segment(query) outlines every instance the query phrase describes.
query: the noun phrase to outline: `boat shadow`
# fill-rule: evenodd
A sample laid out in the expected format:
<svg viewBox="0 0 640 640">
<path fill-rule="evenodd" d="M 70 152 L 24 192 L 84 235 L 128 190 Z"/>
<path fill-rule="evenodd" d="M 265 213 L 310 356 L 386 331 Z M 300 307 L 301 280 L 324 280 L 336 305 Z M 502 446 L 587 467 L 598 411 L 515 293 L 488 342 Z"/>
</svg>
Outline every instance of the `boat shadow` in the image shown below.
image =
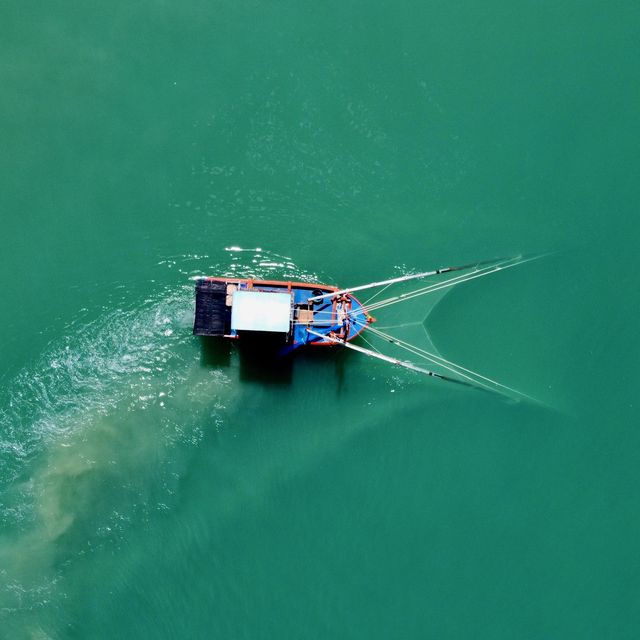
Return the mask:
<svg viewBox="0 0 640 640">
<path fill-rule="evenodd" d="M 231 345 L 228 340 L 217 337 L 199 336 L 200 348 L 200 365 L 206 368 L 224 368 L 230 366 L 231 362 Z"/>
<path fill-rule="evenodd" d="M 242 340 L 234 341 L 213 337 L 201 337 L 201 365 L 208 368 L 225 368 L 231 366 L 233 352 L 238 355 L 240 381 L 246 382 L 255 382 L 265 384 L 291 384 L 293 377 L 293 357 L 283 349 L 283 343 L 281 339 L 265 336 L 243 336 Z"/>
<path fill-rule="evenodd" d="M 244 382 L 252 382 L 270 385 L 290 385 L 293 381 L 294 362 L 299 360 L 302 365 L 311 363 L 315 367 L 332 367 L 337 385 L 337 392 L 340 393 L 343 387 L 345 376 L 345 367 L 348 354 L 329 348 L 313 348 L 297 350 L 291 350 L 279 339 L 268 336 L 243 336 L 242 340 L 232 341 L 215 337 L 204 337 L 200 337 L 201 351 L 200 364 L 205 368 L 228 368 L 236 358 L 233 354 L 237 354 L 237 361 L 239 365 L 239 379 Z"/>
</svg>

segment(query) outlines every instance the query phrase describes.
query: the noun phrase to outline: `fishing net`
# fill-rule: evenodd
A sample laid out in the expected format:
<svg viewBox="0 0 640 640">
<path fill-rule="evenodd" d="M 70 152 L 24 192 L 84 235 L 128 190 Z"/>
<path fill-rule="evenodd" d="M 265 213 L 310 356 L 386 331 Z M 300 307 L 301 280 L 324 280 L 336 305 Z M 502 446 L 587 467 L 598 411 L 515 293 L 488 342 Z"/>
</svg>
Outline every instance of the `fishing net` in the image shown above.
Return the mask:
<svg viewBox="0 0 640 640">
<path fill-rule="evenodd" d="M 377 320 L 370 328 L 384 333 L 433 354 L 442 357 L 428 328 L 429 318 L 439 303 L 452 289 L 446 288 L 421 297 L 411 298 L 378 310 L 374 310 L 372 314 Z M 384 353 L 403 360 L 410 359 L 411 354 L 396 344 L 391 342 L 373 331 L 369 331 L 364 335 L 376 349 L 383 350 Z M 394 295 L 410 294 L 411 290 L 415 288 L 415 282 L 393 286 Z M 374 303 L 385 294 L 369 300 Z"/>
</svg>

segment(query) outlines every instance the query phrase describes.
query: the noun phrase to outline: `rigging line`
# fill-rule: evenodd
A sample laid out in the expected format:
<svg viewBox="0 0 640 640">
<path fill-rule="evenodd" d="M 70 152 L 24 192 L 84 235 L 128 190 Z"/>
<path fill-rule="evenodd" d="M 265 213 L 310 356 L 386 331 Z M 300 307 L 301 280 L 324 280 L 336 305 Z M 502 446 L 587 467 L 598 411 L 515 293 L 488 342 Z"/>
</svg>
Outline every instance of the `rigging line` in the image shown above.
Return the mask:
<svg viewBox="0 0 640 640">
<path fill-rule="evenodd" d="M 385 334 L 382 334 L 388 341 L 432 363 L 440 366 L 470 381 L 473 385 L 477 385 L 488 391 L 495 392 L 495 389 L 457 370 L 455 363 L 449 363 L 454 366 L 449 366 L 435 359 L 436 357 L 431 354 L 425 355 L 429 352 L 420 353 L 422 350 L 407 343 L 399 341 L 392 337 L 386 338 Z"/>
<path fill-rule="evenodd" d="M 372 327 L 368 327 L 375 335 L 411 352 L 426 359 L 431 362 L 442 366 L 449 365 L 449 369 L 471 380 L 472 378 L 461 373 L 457 369 L 461 370 L 493 383 L 499 386 L 505 386 L 488 378 L 445 359 L 440 356 L 431 353 L 421 348 L 384 333 Z M 483 384 L 479 382 L 477 384 Z"/>
<path fill-rule="evenodd" d="M 423 321 L 417 321 L 415 322 L 405 323 L 394 325 L 390 325 L 379 327 L 375 327 L 378 329 L 387 329 L 404 328 L 421 325 L 424 329 L 424 326 Z"/>
<path fill-rule="evenodd" d="M 386 280 L 348 288 L 310 297 L 308 300 L 313 301 L 344 294 L 376 287 L 388 284 L 392 284 L 414 279 L 418 279 L 449 272 L 456 271 L 465 270 L 485 264 L 499 262 L 507 259 L 504 258 L 495 258 L 491 260 L 480 261 L 464 265 L 445 267 L 437 269 L 432 271 L 406 275 Z"/>
<path fill-rule="evenodd" d="M 498 268 L 520 259 L 519 257 L 517 258 L 511 258 L 498 263 L 459 275 L 440 282 L 437 282 L 407 293 L 398 295 L 376 303 L 370 308 L 376 309 L 386 303 L 400 299 L 404 299 L 418 293 L 426 293 L 447 283 L 459 283 L 479 273 L 489 273 L 494 271 Z"/>
<path fill-rule="evenodd" d="M 365 307 L 374 299 L 379 295 L 382 293 L 391 286 L 392 286 L 393 283 L 389 283 L 373 295 L 366 301 L 361 306 Z"/>
<path fill-rule="evenodd" d="M 541 404 L 537 399 L 525 393 L 490 378 L 446 359 L 436 354 L 433 354 L 419 347 L 412 345 L 390 335 L 384 333 L 373 327 L 367 327 L 375 334 L 382 338 L 394 343 L 402 347 L 403 344 L 413 347 L 420 354 L 427 354 L 437 360 L 457 368 L 499 387 L 526 398 L 536 403 Z"/>
<path fill-rule="evenodd" d="M 422 279 L 426 277 L 443 274 L 451 272 L 473 269 L 477 270 L 483 265 L 507 262 L 521 258 L 522 255 L 507 258 L 503 257 L 480 261 L 463 265 L 446 267 L 427 272 L 409 274 L 391 279 L 350 288 L 336 292 L 333 294 L 348 293 L 374 287 L 380 286 L 388 283 L 393 284 L 415 279 Z M 325 294 L 321 297 L 326 297 L 330 294 Z M 309 298 L 312 300 L 315 298 Z"/>
<path fill-rule="evenodd" d="M 360 336 L 372 349 L 378 353 L 380 353 L 380 352 L 370 341 L 366 339 L 364 335 L 361 332 Z"/>
<path fill-rule="evenodd" d="M 378 302 L 365 310 L 372 311 L 387 305 L 393 302 L 411 298 L 416 295 L 422 295 L 430 292 L 436 288 L 439 288 L 448 283 L 452 283 L 456 284 L 461 283 L 475 274 L 492 272 L 497 265 L 492 266 L 494 267 L 487 267 L 451 278 L 442 282 L 435 283 L 419 289 L 402 294 L 394 296 Z M 503 265 L 507 263 L 499 263 Z"/>
<path fill-rule="evenodd" d="M 490 266 L 475 270 L 469 273 L 462 274 L 446 280 L 432 284 L 422 288 L 384 300 L 372 305 L 372 309 L 376 309 L 386 305 L 397 300 L 408 299 L 418 294 L 422 295 L 441 288 L 445 285 L 453 286 L 449 283 L 458 284 L 471 278 L 476 277 L 480 274 L 488 274 L 511 265 L 516 260 L 521 260 L 518 258 L 514 258 Z M 519 262 L 514 263 L 519 265 Z"/>
<path fill-rule="evenodd" d="M 478 389 L 477 385 L 468 383 L 462 380 L 434 372 L 418 366 L 412 363 L 399 360 L 370 350 L 331 336 L 318 333 L 308 329 L 309 334 L 317 336 L 334 343 L 343 345 L 345 347 L 384 361 L 433 377 L 465 386 Z"/>
<path fill-rule="evenodd" d="M 450 365 L 495 385 L 506 389 L 514 393 L 528 397 L 530 397 L 523 393 L 513 388 L 507 386 L 483 375 L 444 358 L 436 354 L 431 353 L 426 350 L 384 333 L 372 327 L 369 327 L 373 333 L 384 339 L 385 339 L 402 347 L 405 345 L 414 349 L 417 355 L 425 354 L 429 357 L 446 364 Z"/>
<path fill-rule="evenodd" d="M 452 286 L 494 273 L 501 270 L 504 270 L 543 258 L 553 254 L 549 252 L 548 253 L 533 255 L 526 257 L 521 256 L 509 259 L 492 266 L 483 268 L 470 273 L 455 277 L 419 290 L 398 296 L 398 300 L 391 298 L 386 301 L 382 301 L 373 305 L 373 310 L 378 309 L 401 300 L 406 300 Z"/>
<path fill-rule="evenodd" d="M 498 271 L 503 270 L 529 262 L 538 259 L 543 256 L 537 256 L 514 263 L 508 264 L 504 266 L 498 266 L 486 272 L 478 272 L 459 282 L 455 282 L 447 281 L 438 285 L 434 285 L 430 290 L 426 291 L 416 292 L 412 295 L 407 295 L 401 298 L 395 300 L 391 300 L 387 303 L 378 305 L 374 305 L 374 309 L 378 309 L 398 302 L 406 300 L 451 286 L 490 274 Z"/>
</svg>

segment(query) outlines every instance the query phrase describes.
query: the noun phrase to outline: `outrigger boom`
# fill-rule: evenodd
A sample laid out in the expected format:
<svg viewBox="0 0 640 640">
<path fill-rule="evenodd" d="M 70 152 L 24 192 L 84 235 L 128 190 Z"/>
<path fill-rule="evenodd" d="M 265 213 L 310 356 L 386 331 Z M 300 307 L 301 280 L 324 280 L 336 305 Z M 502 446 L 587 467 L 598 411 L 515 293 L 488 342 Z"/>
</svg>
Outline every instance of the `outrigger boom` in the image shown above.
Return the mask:
<svg viewBox="0 0 640 640">
<path fill-rule="evenodd" d="M 433 377 L 467 386 L 473 386 L 463 381 L 449 377 L 418 366 L 410 362 L 404 361 L 355 345 L 333 336 L 325 336 L 310 329 L 307 329 L 308 333 L 315 336 L 330 340 L 332 342 L 367 355 L 407 369 Z"/>
<path fill-rule="evenodd" d="M 328 297 L 356 292 L 380 286 L 387 286 L 398 283 L 442 274 L 451 272 L 473 268 L 485 264 L 500 262 L 506 259 L 502 258 L 489 261 L 484 261 L 458 266 L 446 267 L 416 274 L 411 274 L 390 279 L 349 288 L 344 289 L 333 292 L 315 296 L 309 299 L 311 301 L 318 301 Z M 514 260 L 519 258 L 511 258 L 507 260 Z"/>
<path fill-rule="evenodd" d="M 389 285 L 415 279 L 417 279 L 440 274 L 455 270 L 453 267 L 449 267 L 432 271 L 404 276 L 382 281 L 349 288 L 336 291 L 337 292 L 328 293 L 312 297 L 310 301 L 318 301 L 331 296 L 351 293 L 379 286 Z"/>
</svg>

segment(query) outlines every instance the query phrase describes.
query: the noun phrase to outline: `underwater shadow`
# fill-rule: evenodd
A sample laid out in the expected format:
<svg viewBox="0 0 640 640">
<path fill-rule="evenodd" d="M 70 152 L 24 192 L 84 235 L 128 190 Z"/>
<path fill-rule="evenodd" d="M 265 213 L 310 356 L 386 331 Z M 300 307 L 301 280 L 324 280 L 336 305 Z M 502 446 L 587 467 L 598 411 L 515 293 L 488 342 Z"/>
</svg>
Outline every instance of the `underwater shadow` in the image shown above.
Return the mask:
<svg viewBox="0 0 640 640">
<path fill-rule="evenodd" d="M 251 335 L 245 334 L 241 340 L 235 341 L 217 337 L 201 337 L 201 353 L 200 362 L 203 367 L 212 368 L 226 368 L 230 366 L 233 351 L 238 354 L 239 364 L 239 379 L 244 382 L 256 382 L 264 384 L 291 384 L 293 376 L 293 362 L 294 358 L 287 348 L 282 338 L 271 334 L 260 334 L 253 331 Z"/>
<path fill-rule="evenodd" d="M 308 364 L 312 367 L 321 367 L 331 372 L 336 384 L 335 391 L 337 395 L 341 395 L 344 390 L 348 369 L 348 363 L 354 354 L 341 347 L 323 347 L 310 347 L 302 349 L 295 356 L 300 362 Z"/>
<path fill-rule="evenodd" d="M 293 376 L 293 363 L 294 359 L 288 349 L 284 338 L 279 334 L 256 332 L 252 332 L 242 335 L 235 346 L 239 356 L 240 368 L 240 381 L 256 382 L 264 384 L 291 384 Z"/>
<path fill-rule="evenodd" d="M 210 368 L 230 367 L 231 359 L 231 345 L 229 341 L 218 337 L 200 336 L 200 343 L 201 347 L 200 354 L 200 362 L 203 367 Z"/>
</svg>

